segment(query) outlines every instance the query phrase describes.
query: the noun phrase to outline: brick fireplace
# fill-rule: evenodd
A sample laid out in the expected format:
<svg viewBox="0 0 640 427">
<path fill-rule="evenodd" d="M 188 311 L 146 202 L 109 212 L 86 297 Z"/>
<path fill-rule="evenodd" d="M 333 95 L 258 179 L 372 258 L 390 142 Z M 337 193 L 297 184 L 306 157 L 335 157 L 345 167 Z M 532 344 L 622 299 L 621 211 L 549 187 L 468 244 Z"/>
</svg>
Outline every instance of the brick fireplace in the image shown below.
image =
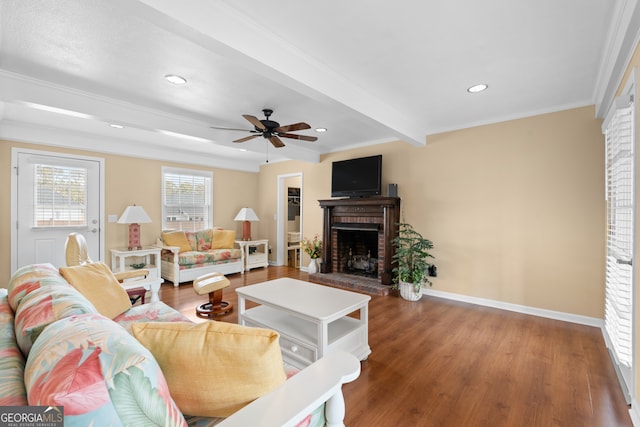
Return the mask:
<svg viewBox="0 0 640 427">
<path fill-rule="evenodd" d="M 358 282 L 362 278 L 375 281 L 379 285 L 392 285 L 393 267 L 392 259 L 394 251 L 392 240 L 397 234 L 400 210 L 400 199 L 395 197 L 367 197 L 357 198 L 320 200 L 319 203 L 324 212 L 322 265 L 319 276 L 330 274 L 346 277 L 346 281 Z"/>
</svg>

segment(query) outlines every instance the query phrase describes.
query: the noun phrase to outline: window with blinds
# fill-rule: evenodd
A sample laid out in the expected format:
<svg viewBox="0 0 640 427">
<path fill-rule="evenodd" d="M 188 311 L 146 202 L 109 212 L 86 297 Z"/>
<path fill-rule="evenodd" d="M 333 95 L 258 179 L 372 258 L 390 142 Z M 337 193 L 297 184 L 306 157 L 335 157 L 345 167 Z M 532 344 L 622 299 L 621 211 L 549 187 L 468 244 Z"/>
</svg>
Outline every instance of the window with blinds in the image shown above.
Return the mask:
<svg viewBox="0 0 640 427">
<path fill-rule="evenodd" d="M 83 227 L 87 225 L 87 200 L 88 172 L 85 168 L 53 166 L 42 164 L 36 164 L 34 168 L 34 180 L 35 186 L 33 227 Z"/>
<path fill-rule="evenodd" d="M 634 107 L 630 97 L 617 99 L 603 126 L 606 148 L 607 232 L 606 283 L 605 296 L 605 335 L 613 355 L 614 362 L 621 373 L 626 386 L 630 386 L 633 358 L 633 273 L 634 199 Z"/>
<path fill-rule="evenodd" d="M 196 231 L 212 227 L 212 173 L 169 168 L 163 168 L 163 230 L 175 230 Z"/>
</svg>

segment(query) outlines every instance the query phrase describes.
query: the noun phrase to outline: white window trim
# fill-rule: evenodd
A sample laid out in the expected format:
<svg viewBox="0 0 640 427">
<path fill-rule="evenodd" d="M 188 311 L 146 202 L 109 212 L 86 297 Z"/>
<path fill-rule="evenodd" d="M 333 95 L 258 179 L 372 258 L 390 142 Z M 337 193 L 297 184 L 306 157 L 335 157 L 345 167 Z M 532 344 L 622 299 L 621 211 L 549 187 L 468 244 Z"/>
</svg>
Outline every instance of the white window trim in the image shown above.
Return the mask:
<svg viewBox="0 0 640 427">
<path fill-rule="evenodd" d="M 636 262 L 634 250 L 638 224 L 635 220 L 637 209 L 637 199 L 635 195 L 637 190 L 637 165 L 636 156 L 634 153 L 633 180 L 633 229 L 631 233 L 632 242 L 631 244 L 632 252 L 630 261 L 632 266 L 631 270 L 630 303 L 630 320 L 632 327 L 630 339 L 631 364 L 627 374 L 623 374 L 621 362 L 613 349 L 615 345 L 604 323 L 602 327 L 602 331 L 606 346 L 610 349 L 610 354 L 627 403 L 632 403 L 632 418 L 636 399 L 636 374 L 637 368 L 636 358 L 637 354 L 635 335 L 637 331 L 636 322 L 637 316 L 636 291 L 636 280 L 635 269 Z M 632 138 L 631 142 L 633 153 L 637 151 L 637 104 L 635 98 L 637 83 L 637 70 L 634 68 L 621 95 L 613 100 L 609 110 L 602 124 L 602 130 L 605 135 L 611 121 L 620 109 L 629 108 L 630 103 L 633 116 L 631 127 Z M 605 153 L 605 159 L 607 163 L 605 169 L 605 195 L 608 196 L 608 171 L 609 167 L 608 153 Z M 609 237 L 607 235 L 607 247 Z M 605 294 L 605 305 L 607 303 Z M 606 254 L 609 255 L 609 249 Z"/>
</svg>

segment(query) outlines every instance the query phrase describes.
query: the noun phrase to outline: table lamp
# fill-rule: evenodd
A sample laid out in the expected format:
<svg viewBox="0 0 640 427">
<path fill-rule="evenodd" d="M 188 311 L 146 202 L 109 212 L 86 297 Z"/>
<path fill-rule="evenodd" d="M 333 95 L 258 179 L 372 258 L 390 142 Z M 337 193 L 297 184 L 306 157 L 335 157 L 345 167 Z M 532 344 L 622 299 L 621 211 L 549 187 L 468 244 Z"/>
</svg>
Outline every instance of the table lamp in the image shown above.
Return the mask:
<svg viewBox="0 0 640 427">
<path fill-rule="evenodd" d="M 259 219 L 255 213 L 251 208 L 246 207 L 241 209 L 234 219 L 236 221 L 243 221 L 243 231 L 242 240 L 248 241 L 251 240 L 251 221 L 259 221 Z"/>
<path fill-rule="evenodd" d="M 133 206 L 128 206 L 118 220 L 117 223 L 122 224 L 129 224 L 129 239 L 128 250 L 138 249 L 138 250 L 142 249 L 140 241 L 140 223 L 152 223 L 150 218 L 141 206 L 131 205 Z"/>
</svg>

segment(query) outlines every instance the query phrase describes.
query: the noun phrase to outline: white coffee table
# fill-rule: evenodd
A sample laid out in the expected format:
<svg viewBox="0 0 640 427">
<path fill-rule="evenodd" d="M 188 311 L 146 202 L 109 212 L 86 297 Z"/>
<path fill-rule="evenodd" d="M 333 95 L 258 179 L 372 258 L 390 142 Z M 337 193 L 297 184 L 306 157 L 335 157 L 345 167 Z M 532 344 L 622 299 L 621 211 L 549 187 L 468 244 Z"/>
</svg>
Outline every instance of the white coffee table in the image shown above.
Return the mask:
<svg viewBox="0 0 640 427">
<path fill-rule="evenodd" d="M 303 368 L 321 358 L 333 349 L 342 349 L 354 355 L 360 360 L 365 360 L 371 352 L 368 342 L 368 304 L 370 296 L 288 278 L 281 278 L 254 285 L 237 288 L 239 312 L 237 321 L 243 325 L 268 328 L 280 333 L 280 344 L 284 361 L 299 368 Z M 261 305 L 249 309 L 245 309 L 245 301 L 252 301 Z M 359 310 L 359 315 L 355 317 L 347 316 Z"/>
</svg>

